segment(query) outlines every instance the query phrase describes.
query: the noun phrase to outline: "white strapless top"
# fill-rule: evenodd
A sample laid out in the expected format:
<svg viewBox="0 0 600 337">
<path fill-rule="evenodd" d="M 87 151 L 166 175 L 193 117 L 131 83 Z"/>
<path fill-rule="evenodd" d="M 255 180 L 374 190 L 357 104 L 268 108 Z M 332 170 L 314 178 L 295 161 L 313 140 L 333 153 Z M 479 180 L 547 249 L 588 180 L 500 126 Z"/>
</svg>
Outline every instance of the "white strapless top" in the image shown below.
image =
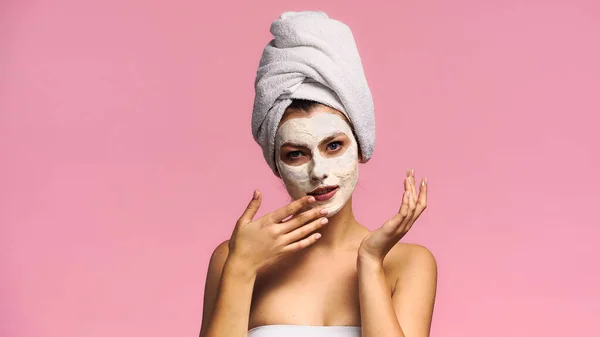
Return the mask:
<svg viewBox="0 0 600 337">
<path fill-rule="evenodd" d="M 320 326 L 298 325 L 264 325 L 249 330 L 248 337 L 361 337 L 361 328 L 357 326 Z"/>
</svg>

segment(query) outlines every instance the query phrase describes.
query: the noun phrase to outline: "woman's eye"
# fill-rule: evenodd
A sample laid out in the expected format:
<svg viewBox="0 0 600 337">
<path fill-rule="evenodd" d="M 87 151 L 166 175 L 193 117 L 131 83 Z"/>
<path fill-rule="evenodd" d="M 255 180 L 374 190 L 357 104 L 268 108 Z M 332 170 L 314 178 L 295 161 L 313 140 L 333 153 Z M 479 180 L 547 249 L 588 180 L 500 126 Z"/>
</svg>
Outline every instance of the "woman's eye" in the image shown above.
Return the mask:
<svg viewBox="0 0 600 337">
<path fill-rule="evenodd" d="M 294 159 L 299 157 L 303 154 L 301 153 L 303 152 L 295 150 L 297 151 L 292 151 L 287 154 L 287 157 L 291 159 Z"/>
<path fill-rule="evenodd" d="M 333 142 L 329 144 L 328 145 L 328 150 L 335 151 L 339 149 L 342 146 L 342 142 L 338 141 L 334 142 Z"/>
</svg>

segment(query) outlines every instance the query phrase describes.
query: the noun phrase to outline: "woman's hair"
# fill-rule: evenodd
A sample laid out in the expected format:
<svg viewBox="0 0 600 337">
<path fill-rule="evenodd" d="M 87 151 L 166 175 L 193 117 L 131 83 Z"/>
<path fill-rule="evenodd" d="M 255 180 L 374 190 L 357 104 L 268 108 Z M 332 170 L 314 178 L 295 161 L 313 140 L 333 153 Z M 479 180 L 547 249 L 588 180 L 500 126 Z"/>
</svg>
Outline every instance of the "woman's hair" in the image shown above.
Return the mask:
<svg viewBox="0 0 600 337">
<path fill-rule="evenodd" d="M 293 109 L 302 110 L 308 112 L 317 106 L 322 104 L 315 101 L 303 99 L 293 99 L 291 104 L 289 105 L 287 109 Z"/>
</svg>

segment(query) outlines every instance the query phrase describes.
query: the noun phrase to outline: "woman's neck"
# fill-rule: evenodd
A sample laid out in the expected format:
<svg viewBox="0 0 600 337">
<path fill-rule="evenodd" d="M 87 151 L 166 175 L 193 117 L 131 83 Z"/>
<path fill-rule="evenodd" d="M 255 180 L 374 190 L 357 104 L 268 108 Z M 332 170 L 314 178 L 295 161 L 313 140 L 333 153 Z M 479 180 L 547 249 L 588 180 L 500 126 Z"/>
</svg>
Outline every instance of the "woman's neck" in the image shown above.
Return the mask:
<svg viewBox="0 0 600 337">
<path fill-rule="evenodd" d="M 341 210 L 332 216 L 328 218 L 329 223 L 322 227 L 319 231 L 322 235 L 316 245 L 327 249 L 336 249 L 348 247 L 352 247 L 356 244 L 357 240 L 361 240 L 370 231 L 355 220 L 352 207 L 352 199 L 351 197 Z"/>
</svg>

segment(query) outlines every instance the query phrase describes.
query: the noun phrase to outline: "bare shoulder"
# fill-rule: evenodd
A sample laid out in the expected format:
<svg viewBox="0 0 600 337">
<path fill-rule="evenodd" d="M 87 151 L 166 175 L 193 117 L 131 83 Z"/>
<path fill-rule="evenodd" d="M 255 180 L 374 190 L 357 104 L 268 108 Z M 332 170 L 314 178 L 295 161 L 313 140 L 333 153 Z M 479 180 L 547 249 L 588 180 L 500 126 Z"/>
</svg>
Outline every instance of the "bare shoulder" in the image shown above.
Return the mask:
<svg viewBox="0 0 600 337">
<path fill-rule="evenodd" d="M 225 241 L 216 246 L 212 253 L 210 261 L 212 266 L 213 265 L 222 266 L 226 260 L 228 256 L 229 252 L 229 240 L 225 240 Z"/>
<path fill-rule="evenodd" d="M 386 257 L 385 266 L 394 274 L 399 278 L 401 278 L 418 274 L 435 278 L 437 275 L 437 262 L 432 252 L 427 248 L 418 244 L 403 243 L 399 242 L 392 248 Z"/>
<path fill-rule="evenodd" d="M 219 285 L 223 269 L 229 253 L 229 241 L 224 241 L 214 249 L 211 255 L 205 282 L 203 305 L 203 310 L 201 327 L 200 336 L 204 336 L 207 324 L 212 317 L 216 301 L 218 286 Z"/>
<path fill-rule="evenodd" d="M 429 336 L 435 303 L 437 288 L 437 265 L 434 257 L 430 250 L 423 246 L 414 244 L 397 243 L 388 254 L 390 269 L 394 268 L 389 277 L 394 281 L 391 291 L 394 311 L 403 330 L 407 336 Z"/>
</svg>

